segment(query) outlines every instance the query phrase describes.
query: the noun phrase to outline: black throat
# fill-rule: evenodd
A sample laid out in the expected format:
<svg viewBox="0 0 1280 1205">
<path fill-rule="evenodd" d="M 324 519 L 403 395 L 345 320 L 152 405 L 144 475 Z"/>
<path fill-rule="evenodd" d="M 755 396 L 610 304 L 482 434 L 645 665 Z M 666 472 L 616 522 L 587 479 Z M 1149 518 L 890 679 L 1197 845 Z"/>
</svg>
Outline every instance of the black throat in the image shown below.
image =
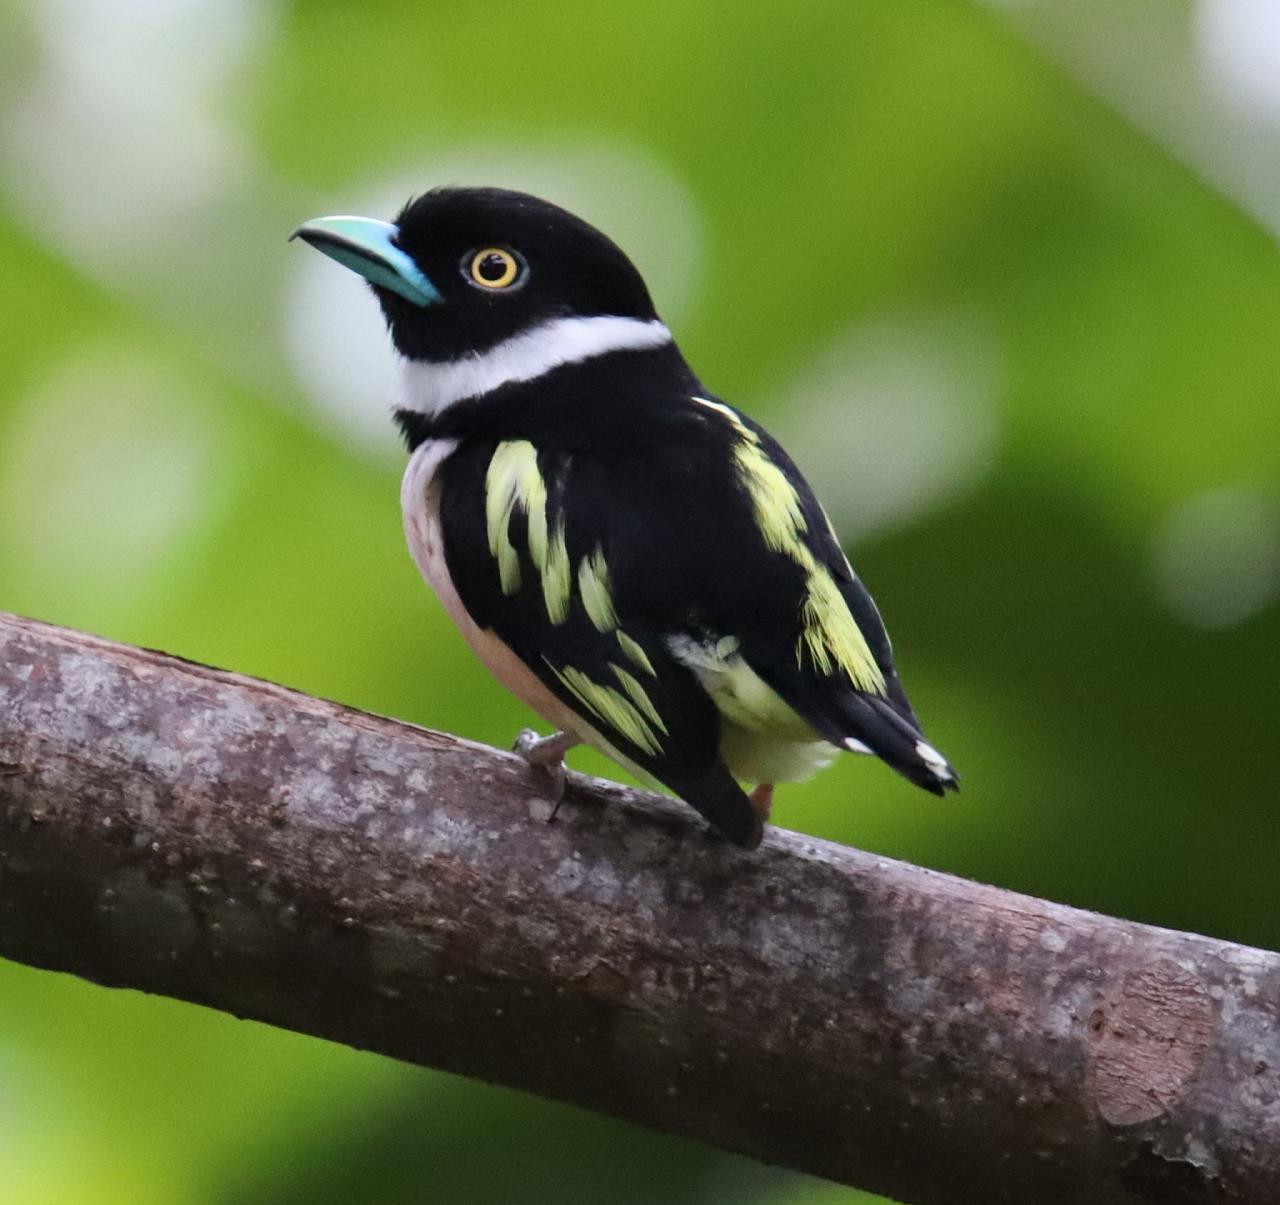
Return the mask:
<svg viewBox="0 0 1280 1205">
<path fill-rule="evenodd" d="M 397 409 L 394 417 L 411 452 L 430 439 L 497 441 L 525 439 L 546 450 L 585 451 L 607 460 L 641 451 L 647 443 L 669 438 L 688 408 L 688 398 L 703 388 L 674 343 L 655 348 L 608 352 L 583 361 L 562 365 L 532 380 L 509 383 L 480 396 L 453 404 L 431 416 L 407 409 Z"/>
</svg>

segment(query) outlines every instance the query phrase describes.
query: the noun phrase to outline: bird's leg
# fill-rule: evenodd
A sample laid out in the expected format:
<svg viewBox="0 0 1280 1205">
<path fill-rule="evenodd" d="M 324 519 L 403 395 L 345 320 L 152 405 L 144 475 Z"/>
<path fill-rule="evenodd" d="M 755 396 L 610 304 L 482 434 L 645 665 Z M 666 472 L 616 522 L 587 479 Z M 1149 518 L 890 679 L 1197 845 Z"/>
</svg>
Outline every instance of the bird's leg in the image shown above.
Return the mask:
<svg viewBox="0 0 1280 1205">
<path fill-rule="evenodd" d="M 773 801 L 774 783 L 762 783 L 757 785 L 748 794 L 748 798 L 762 820 L 768 821 L 770 815 Z"/>
<path fill-rule="evenodd" d="M 547 822 L 554 819 L 562 802 L 566 784 L 566 769 L 563 759 L 568 750 L 580 743 L 579 737 L 566 731 L 558 732 L 546 737 L 540 737 L 533 729 L 523 729 L 513 748 L 531 765 L 543 769 L 551 778 L 551 791 L 553 807 Z"/>
<path fill-rule="evenodd" d="M 566 731 L 561 731 L 546 737 L 540 737 L 533 729 L 524 729 L 520 734 L 513 749 L 519 753 L 531 764 L 550 770 L 562 762 L 567 751 L 580 743 L 579 737 Z"/>
</svg>

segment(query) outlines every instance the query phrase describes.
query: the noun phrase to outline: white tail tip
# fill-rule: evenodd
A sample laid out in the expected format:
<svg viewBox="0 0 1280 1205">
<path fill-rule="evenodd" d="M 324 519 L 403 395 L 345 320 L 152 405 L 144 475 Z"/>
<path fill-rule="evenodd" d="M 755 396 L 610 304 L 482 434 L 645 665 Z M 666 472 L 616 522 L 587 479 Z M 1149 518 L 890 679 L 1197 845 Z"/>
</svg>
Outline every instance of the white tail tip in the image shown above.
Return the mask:
<svg viewBox="0 0 1280 1205">
<path fill-rule="evenodd" d="M 952 781 L 954 777 L 945 758 L 933 747 L 922 740 L 916 743 L 916 752 L 940 781 Z"/>
</svg>

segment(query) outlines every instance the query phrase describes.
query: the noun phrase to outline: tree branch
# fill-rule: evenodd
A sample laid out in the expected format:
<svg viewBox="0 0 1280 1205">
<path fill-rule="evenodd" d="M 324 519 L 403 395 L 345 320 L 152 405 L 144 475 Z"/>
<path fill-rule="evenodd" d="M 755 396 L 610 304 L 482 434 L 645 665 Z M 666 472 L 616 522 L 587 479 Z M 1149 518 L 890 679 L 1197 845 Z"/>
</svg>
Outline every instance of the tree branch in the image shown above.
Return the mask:
<svg viewBox="0 0 1280 1205">
<path fill-rule="evenodd" d="M 921 1205 L 991 1202 L 1280 1202 L 1280 956 L 1086 913 L 776 830 L 756 854 L 734 851 L 673 802 L 574 776 L 558 820 L 547 824 L 544 780 L 515 757 L 241 677 L 46 625 L 0 615 L 0 954 L 28 963 L 174 997 L 556 1098 Z"/>
</svg>

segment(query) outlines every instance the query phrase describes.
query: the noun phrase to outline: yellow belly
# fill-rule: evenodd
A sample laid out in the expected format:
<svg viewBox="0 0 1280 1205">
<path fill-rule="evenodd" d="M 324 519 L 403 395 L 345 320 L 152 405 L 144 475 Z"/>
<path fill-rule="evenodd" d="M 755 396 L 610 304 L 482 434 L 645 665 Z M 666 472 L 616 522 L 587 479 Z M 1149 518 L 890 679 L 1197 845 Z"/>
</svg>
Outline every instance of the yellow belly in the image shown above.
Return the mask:
<svg viewBox="0 0 1280 1205">
<path fill-rule="evenodd" d="M 722 729 L 720 752 L 734 777 L 742 781 L 758 783 L 796 782 L 805 780 L 830 764 L 838 750 L 828 742 L 821 740 L 790 740 L 745 728 L 726 721 Z"/>
<path fill-rule="evenodd" d="M 672 653 L 695 673 L 722 715 L 721 753 L 733 776 L 744 781 L 758 783 L 803 781 L 830 764 L 838 750 L 820 737 L 747 663 L 738 651 L 738 640 L 727 636 L 714 642 L 672 641 Z"/>
</svg>

